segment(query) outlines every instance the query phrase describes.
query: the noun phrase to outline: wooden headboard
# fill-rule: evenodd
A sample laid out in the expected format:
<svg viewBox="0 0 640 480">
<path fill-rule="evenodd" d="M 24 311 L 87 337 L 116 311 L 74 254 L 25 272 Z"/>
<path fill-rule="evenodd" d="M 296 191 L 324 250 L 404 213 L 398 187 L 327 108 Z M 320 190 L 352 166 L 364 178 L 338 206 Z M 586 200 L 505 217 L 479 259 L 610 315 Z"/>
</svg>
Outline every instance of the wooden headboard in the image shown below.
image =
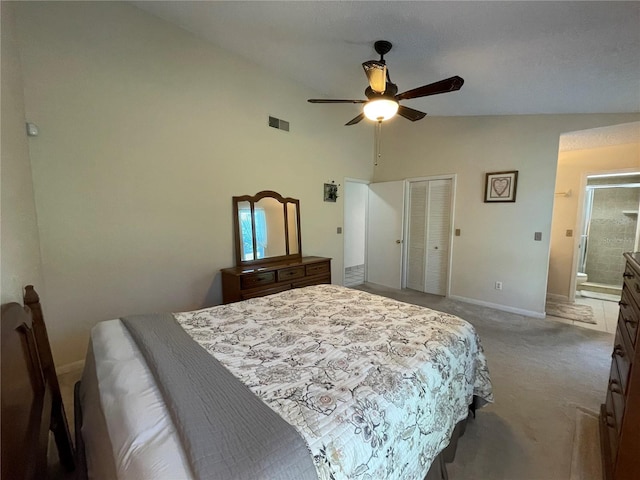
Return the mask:
<svg viewBox="0 0 640 480">
<path fill-rule="evenodd" d="M 42 479 L 47 477 L 47 455 L 49 431 L 53 431 L 62 467 L 71 471 L 74 467 L 73 448 L 52 357 L 38 296 L 30 285 L 24 299 L 31 307 L 10 303 L 2 306 L 1 313 L 1 455 L 1 476 L 2 480 Z"/>
</svg>

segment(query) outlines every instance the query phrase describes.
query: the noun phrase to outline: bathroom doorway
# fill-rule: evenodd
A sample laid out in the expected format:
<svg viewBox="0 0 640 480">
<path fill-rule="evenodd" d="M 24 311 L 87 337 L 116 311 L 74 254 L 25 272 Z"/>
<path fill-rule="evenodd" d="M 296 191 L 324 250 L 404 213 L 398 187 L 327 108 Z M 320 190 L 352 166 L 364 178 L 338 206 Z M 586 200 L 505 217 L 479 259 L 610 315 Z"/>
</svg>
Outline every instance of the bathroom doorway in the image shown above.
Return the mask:
<svg viewBox="0 0 640 480">
<path fill-rule="evenodd" d="M 618 259 L 622 263 L 622 249 L 635 250 L 635 233 L 630 247 L 617 237 L 605 236 L 598 240 L 599 234 L 591 230 L 599 227 L 590 220 L 600 215 L 599 198 L 602 193 L 617 191 L 621 188 L 599 190 L 595 188 L 598 181 L 602 187 L 606 185 L 605 180 L 597 180 L 599 175 L 601 179 L 621 177 L 627 180 L 610 180 L 616 183 L 636 183 L 632 175 L 640 175 L 640 121 L 567 133 L 560 135 L 550 241 L 549 270 L 547 285 L 547 298 L 557 302 L 574 303 L 576 291 L 581 290 L 585 272 L 590 269 L 594 272 L 595 280 L 587 277 L 586 282 L 599 283 L 610 281 L 599 277 L 600 264 L 605 260 L 596 261 L 599 255 L 590 249 L 589 242 L 594 249 L 596 243 L 601 242 L 608 247 L 618 242 L 620 250 L 615 252 L 609 251 L 611 261 L 606 261 L 617 266 Z M 627 224 L 631 221 L 635 222 L 637 231 L 637 219 L 628 214 L 624 218 L 620 212 L 621 217 L 609 218 L 610 224 Z M 595 193 L 587 194 L 587 183 L 590 187 Z"/>
<path fill-rule="evenodd" d="M 622 286 L 625 263 L 622 254 L 625 252 L 638 250 L 639 233 L 638 224 L 638 212 L 640 205 L 640 173 L 588 175 L 584 195 L 583 217 L 578 256 L 578 280 L 576 284 L 576 295 L 587 297 L 599 297 L 603 294 L 619 298 Z"/>
</svg>

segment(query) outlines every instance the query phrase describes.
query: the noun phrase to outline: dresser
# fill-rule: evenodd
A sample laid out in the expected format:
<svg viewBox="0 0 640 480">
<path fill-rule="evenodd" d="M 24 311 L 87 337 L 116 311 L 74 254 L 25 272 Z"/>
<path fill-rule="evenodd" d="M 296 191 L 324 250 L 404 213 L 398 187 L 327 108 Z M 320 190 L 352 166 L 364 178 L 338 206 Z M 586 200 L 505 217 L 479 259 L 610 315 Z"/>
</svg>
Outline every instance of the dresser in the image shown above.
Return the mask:
<svg viewBox="0 0 640 480">
<path fill-rule="evenodd" d="M 331 284 L 331 258 L 309 256 L 293 260 L 280 261 L 264 264 L 226 268 L 221 270 L 222 278 L 223 300 L 225 304 L 276 293 L 291 289 L 320 284 Z"/>
<path fill-rule="evenodd" d="M 640 342 L 639 338 L 640 300 L 640 252 L 624 254 L 626 265 L 617 328 L 615 335 L 610 373 L 605 403 L 600 406 L 600 434 L 604 476 L 606 480 L 628 480 L 640 478 Z"/>
</svg>

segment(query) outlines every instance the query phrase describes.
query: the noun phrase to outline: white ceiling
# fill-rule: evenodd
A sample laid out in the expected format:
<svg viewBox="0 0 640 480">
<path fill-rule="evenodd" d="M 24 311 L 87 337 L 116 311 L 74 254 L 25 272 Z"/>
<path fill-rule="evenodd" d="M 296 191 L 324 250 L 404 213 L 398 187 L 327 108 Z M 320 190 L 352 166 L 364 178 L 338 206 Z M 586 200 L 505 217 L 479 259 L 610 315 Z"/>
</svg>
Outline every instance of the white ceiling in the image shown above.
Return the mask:
<svg viewBox="0 0 640 480">
<path fill-rule="evenodd" d="M 363 61 L 379 58 L 373 48 L 373 41 L 383 39 L 393 42 L 393 49 L 386 57 L 392 81 L 398 85 L 400 92 L 456 75 L 466 79 L 461 91 L 431 97 L 404 101 L 405 105 L 426 111 L 431 115 L 471 115 L 640 112 L 640 2 L 545 2 L 428 1 L 342 2 L 315 1 L 311 2 L 179 1 L 152 2 L 139 1 L 134 4 L 215 44 L 314 89 L 318 97 L 360 99 L 367 84 L 361 65 Z M 347 105 L 317 106 L 317 108 L 343 108 L 347 117 L 353 108 Z"/>
<path fill-rule="evenodd" d="M 636 143 L 640 142 L 640 122 L 631 122 L 622 124 L 567 133 L 560 136 L 559 147 L 559 151 L 566 151 L 587 149 L 617 145 L 629 143 Z"/>
</svg>

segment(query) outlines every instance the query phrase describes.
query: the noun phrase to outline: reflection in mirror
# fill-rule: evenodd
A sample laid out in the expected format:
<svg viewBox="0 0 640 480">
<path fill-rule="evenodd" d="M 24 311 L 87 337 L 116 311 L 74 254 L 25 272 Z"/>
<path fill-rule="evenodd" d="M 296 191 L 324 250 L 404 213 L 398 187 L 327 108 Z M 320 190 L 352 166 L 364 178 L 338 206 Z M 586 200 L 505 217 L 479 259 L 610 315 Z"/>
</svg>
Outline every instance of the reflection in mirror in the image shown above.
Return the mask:
<svg viewBox="0 0 640 480">
<path fill-rule="evenodd" d="M 265 197 L 256 202 L 254 208 L 254 213 L 256 221 L 256 259 L 275 257 L 286 255 L 286 248 L 284 218 L 284 209 L 283 204 L 274 198 L 269 197 Z M 261 218 L 261 228 L 258 227 L 258 218 Z"/>
<path fill-rule="evenodd" d="M 247 200 L 242 202 L 238 202 L 237 207 L 237 211 L 240 233 L 240 242 L 241 256 L 242 260 L 254 260 L 253 229 L 251 218 L 251 209 L 250 204 Z M 262 226 L 264 226 L 264 217 L 262 217 Z M 258 224 L 258 218 L 256 218 L 256 224 Z"/>
<path fill-rule="evenodd" d="M 289 203 L 287 206 L 288 238 L 289 249 L 289 254 L 296 254 L 300 253 L 298 250 L 298 230 L 297 209 L 297 205 Z"/>
</svg>

